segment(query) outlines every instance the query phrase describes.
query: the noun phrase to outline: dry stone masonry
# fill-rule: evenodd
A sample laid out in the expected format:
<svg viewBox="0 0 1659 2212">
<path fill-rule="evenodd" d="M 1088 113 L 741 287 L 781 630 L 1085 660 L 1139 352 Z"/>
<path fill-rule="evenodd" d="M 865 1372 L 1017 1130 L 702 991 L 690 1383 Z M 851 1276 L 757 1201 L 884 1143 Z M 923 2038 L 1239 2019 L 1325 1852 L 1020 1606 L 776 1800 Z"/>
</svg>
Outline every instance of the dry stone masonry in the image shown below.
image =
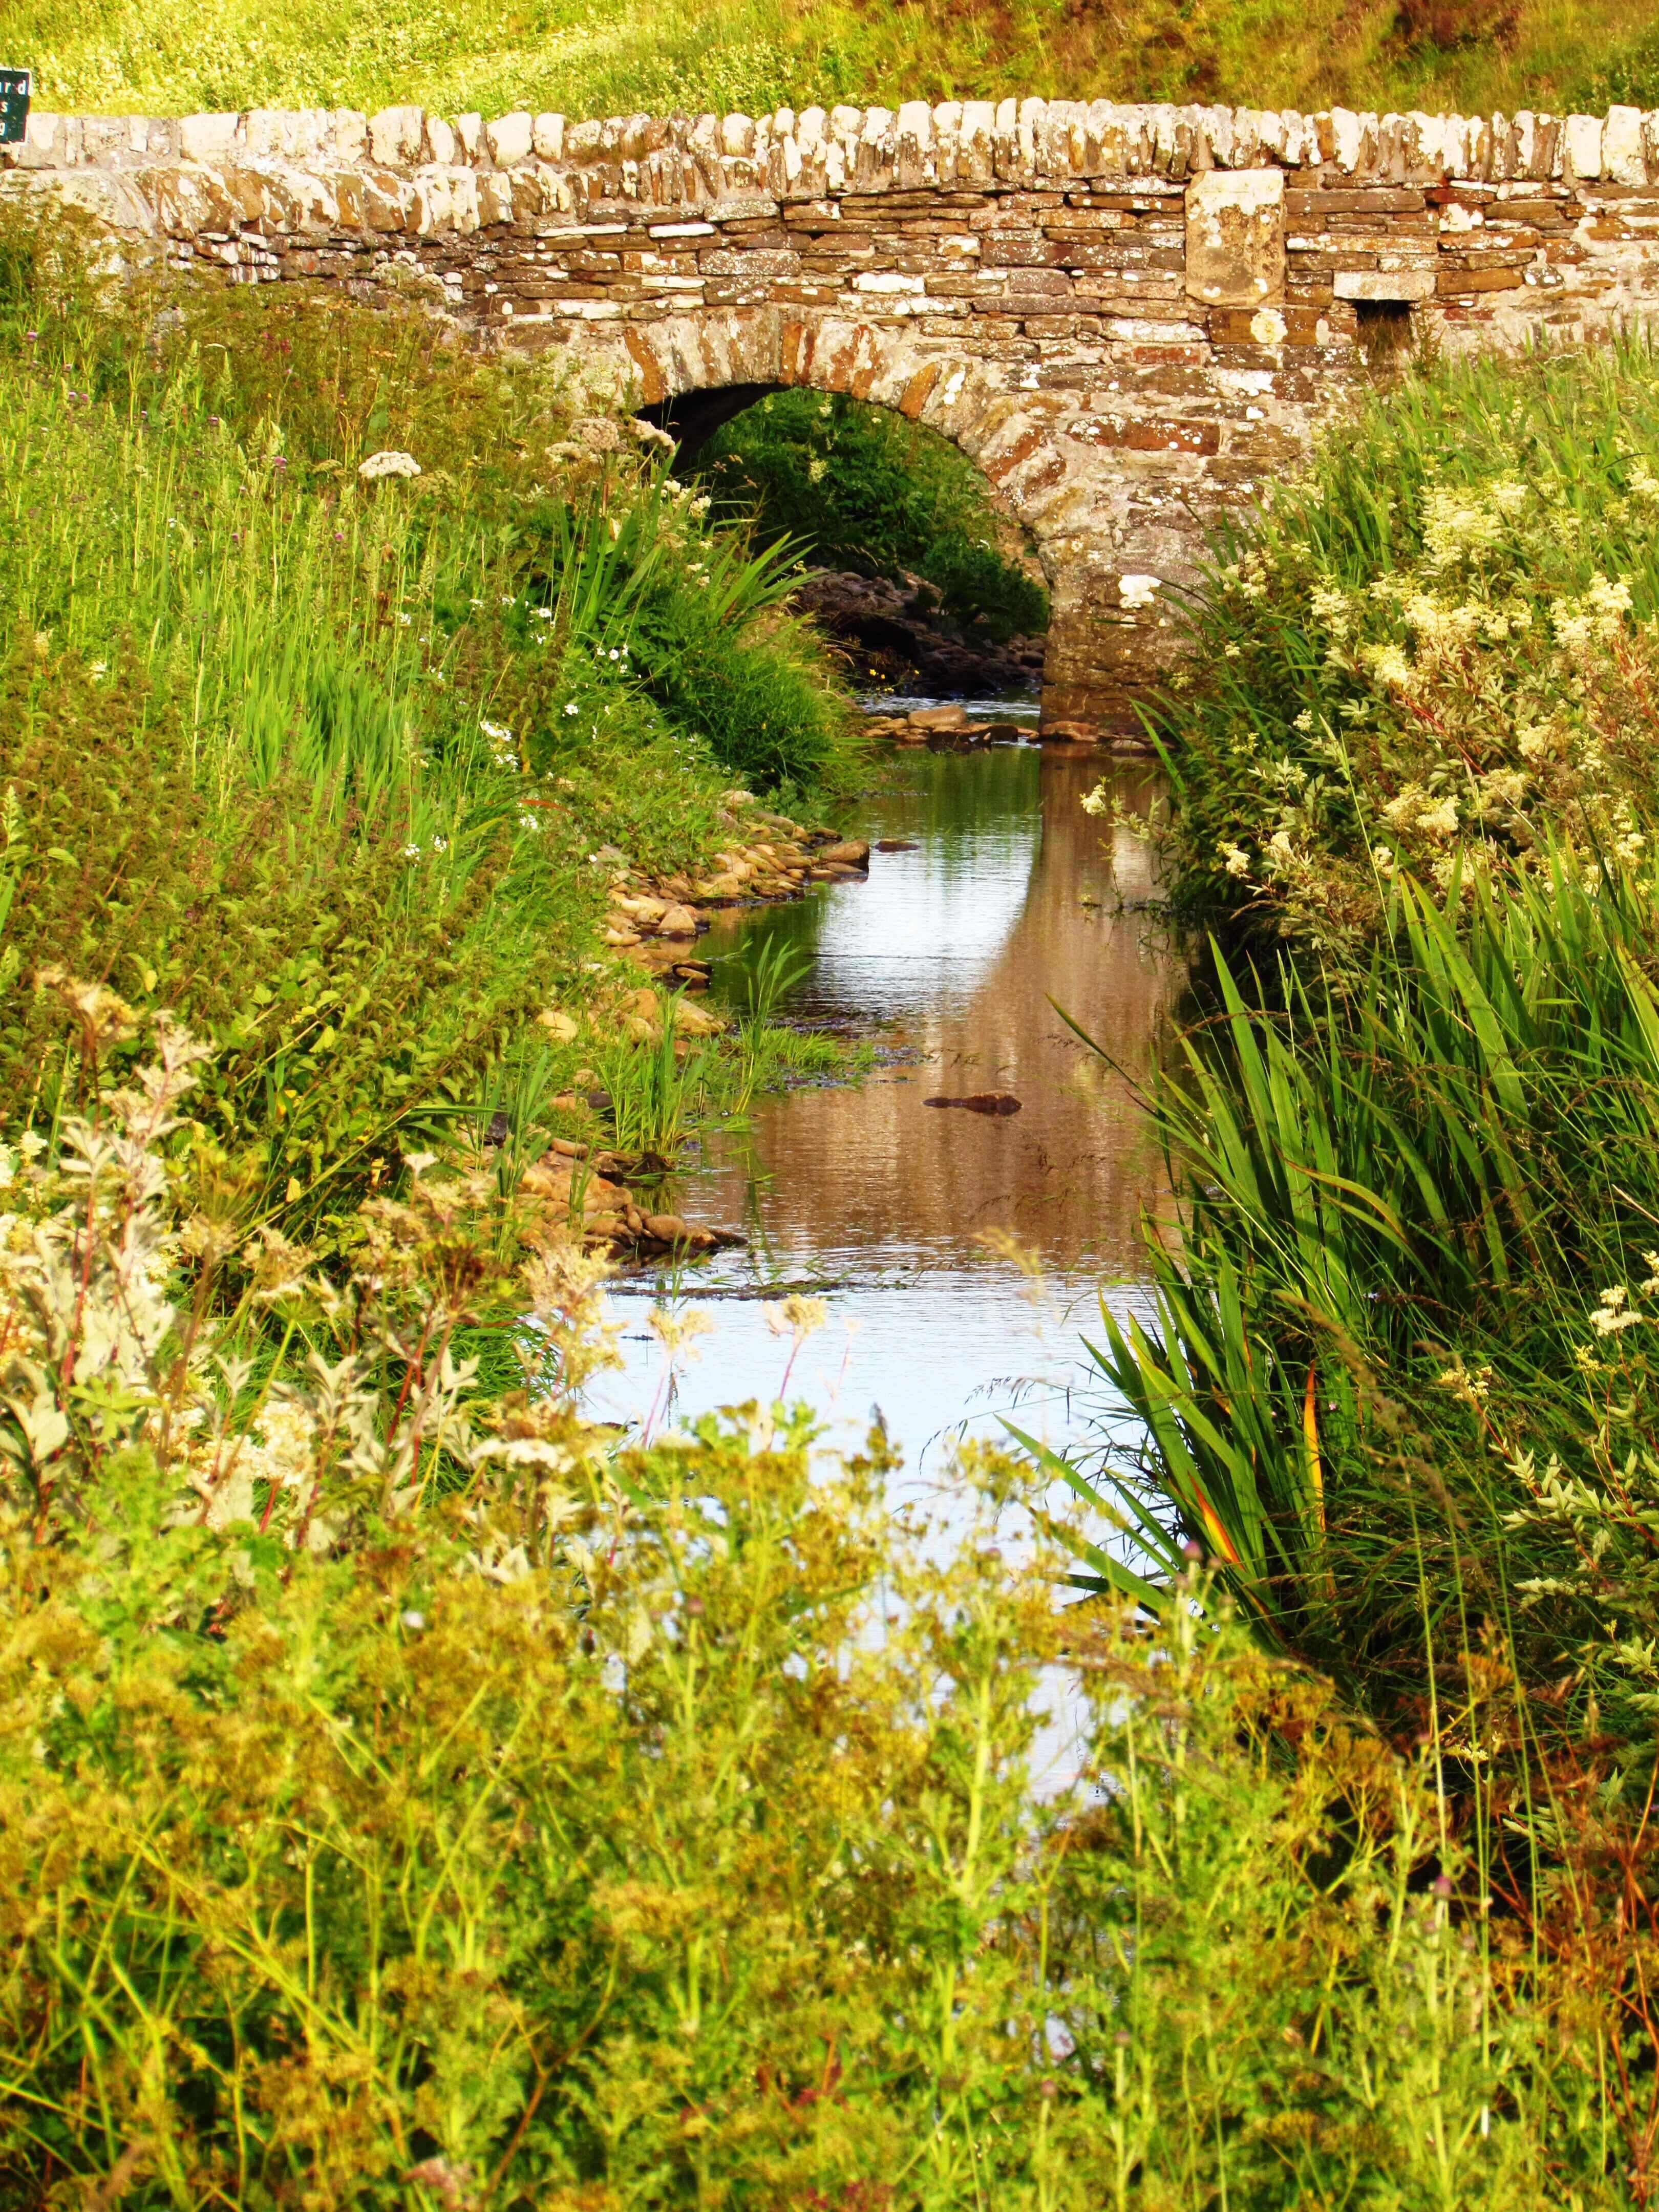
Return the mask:
<svg viewBox="0 0 1659 2212">
<path fill-rule="evenodd" d="M 100 119 L 33 114 L 25 143 L 5 151 L 0 190 L 53 191 L 92 214 L 130 257 L 149 255 L 243 283 L 307 279 L 370 298 L 380 287 L 424 288 L 442 311 L 505 347 L 561 349 L 592 394 L 672 416 L 701 392 L 805 385 L 893 407 L 956 440 L 1034 532 L 1054 592 L 1043 703 L 1048 722 L 1109 732 L 1170 642 L 1169 587 L 1191 576 L 1206 526 L 1296 463 L 1316 423 L 1342 404 L 1378 344 L 1420 333 L 1448 349 L 1515 347 L 1537 334 L 1577 343 L 1648 318 L 1659 297 L 1659 115 L 1616 106 L 1606 117 L 1378 115 L 1015 100 L 574 123 L 552 114 L 442 118 L 413 107 Z"/>
</svg>

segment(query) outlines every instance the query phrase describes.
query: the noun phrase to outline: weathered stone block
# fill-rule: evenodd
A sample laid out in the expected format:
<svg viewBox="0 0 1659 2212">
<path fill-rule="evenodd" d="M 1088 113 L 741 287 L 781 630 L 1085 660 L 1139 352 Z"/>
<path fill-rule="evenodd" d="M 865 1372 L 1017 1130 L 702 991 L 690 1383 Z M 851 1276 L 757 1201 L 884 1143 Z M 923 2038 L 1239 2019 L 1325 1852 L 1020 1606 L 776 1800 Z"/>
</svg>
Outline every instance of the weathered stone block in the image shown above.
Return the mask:
<svg viewBox="0 0 1659 2212">
<path fill-rule="evenodd" d="M 1609 110 L 1602 131 L 1601 156 L 1603 173 L 1613 182 L 1640 188 L 1648 183 L 1647 161 L 1644 148 L 1642 112 L 1635 107 L 1615 106 Z"/>
<path fill-rule="evenodd" d="M 1602 174 L 1603 145 L 1603 126 L 1601 119 L 1581 114 L 1568 117 L 1565 128 L 1566 172 L 1572 179 L 1594 180 Z"/>
<path fill-rule="evenodd" d="M 1332 279 L 1334 297 L 1355 301 L 1407 302 L 1433 298 L 1437 287 L 1437 270 L 1431 266 L 1414 268 L 1338 270 Z"/>
<path fill-rule="evenodd" d="M 208 113 L 188 116 L 179 121 L 180 150 L 186 160 L 206 162 L 226 159 L 230 155 L 236 139 L 240 118 L 234 113 Z M 30 131 L 33 136 L 38 124 L 55 123 L 56 118 L 30 117 Z"/>
<path fill-rule="evenodd" d="M 1191 297 L 1213 307 L 1257 307 L 1281 297 L 1285 285 L 1285 178 L 1278 168 L 1245 171 L 1211 171 L 1192 180 L 1186 195 L 1186 290 Z"/>
<path fill-rule="evenodd" d="M 510 167 L 528 159 L 533 148 L 533 122 L 529 113 L 519 112 L 497 119 L 485 125 L 485 137 L 491 160 L 500 167 Z"/>
<path fill-rule="evenodd" d="M 420 107 L 401 106 L 385 109 L 370 118 L 368 129 L 371 158 L 382 167 L 392 168 L 418 159 L 421 148 L 424 118 Z"/>
</svg>

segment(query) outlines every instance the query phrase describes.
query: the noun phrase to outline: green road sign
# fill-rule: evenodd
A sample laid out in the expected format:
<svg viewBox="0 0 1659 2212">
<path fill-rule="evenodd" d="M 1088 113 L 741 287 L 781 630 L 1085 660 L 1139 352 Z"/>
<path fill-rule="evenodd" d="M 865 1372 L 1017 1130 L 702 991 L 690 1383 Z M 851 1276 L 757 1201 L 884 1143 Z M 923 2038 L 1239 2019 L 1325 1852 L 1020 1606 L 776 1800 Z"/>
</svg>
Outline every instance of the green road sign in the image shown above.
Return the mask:
<svg viewBox="0 0 1659 2212">
<path fill-rule="evenodd" d="M 27 70 L 0 68 L 0 144 L 20 143 L 24 137 L 32 88 L 31 72 Z"/>
</svg>

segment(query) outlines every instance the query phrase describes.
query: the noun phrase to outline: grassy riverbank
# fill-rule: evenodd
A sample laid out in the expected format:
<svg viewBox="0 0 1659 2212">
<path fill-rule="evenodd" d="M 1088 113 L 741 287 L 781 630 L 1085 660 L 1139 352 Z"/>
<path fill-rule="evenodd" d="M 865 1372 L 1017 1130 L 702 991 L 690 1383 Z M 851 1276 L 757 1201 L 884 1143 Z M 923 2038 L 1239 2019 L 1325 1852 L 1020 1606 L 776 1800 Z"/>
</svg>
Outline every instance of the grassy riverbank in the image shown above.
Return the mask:
<svg viewBox="0 0 1659 2212">
<path fill-rule="evenodd" d="M 1656 103 L 1659 70 L 1648 9 L 1626 0 L 1445 0 L 1401 7 L 1392 0 L 1314 0 L 1313 8 L 1226 0 L 1139 0 L 1132 9 L 1091 9 L 1054 0 L 886 9 L 849 0 L 686 0 L 641 15 L 609 1 L 525 0 L 507 10 L 468 0 L 438 15 L 408 0 L 371 8 L 307 1 L 277 10 L 249 0 L 196 0 L 163 9 L 145 0 L 94 9 L 84 0 L 18 0 L 7 15 L 8 60 L 35 69 L 40 105 L 76 112 L 183 112 L 264 106 L 422 104 L 441 112 L 558 109 L 574 115 L 744 110 L 926 97 L 1049 96 L 1216 100 L 1246 105 L 1488 112 Z"/>
<path fill-rule="evenodd" d="M 1180 1239 L 1156 1250 L 1157 1328 L 1106 1332 L 1101 1363 L 1146 1421 L 1149 1442 L 1105 1488 L 1176 1575 L 1185 1539 L 1212 1559 L 1265 1648 L 1316 1669 L 1392 1741 L 1438 1745 L 1439 1815 L 1467 1926 L 1530 1947 L 1558 1981 L 1602 2002 L 1616 2049 L 1647 2049 L 1656 1876 L 1648 1829 L 1656 1758 L 1659 1427 L 1651 1334 L 1659 1286 L 1659 914 L 1653 750 L 1659 603 L 1658 363 L 1635 343 L 1603 352 L 1415 372 L 1378 397 L 1262 521 L 1227 545 L 1190 612 L 1196 659 L 1158 720 L 1174 789 L 1166 850 L 1180 910 L 1213 931 L 1203 1018 L 1158 1108 L 1184 1201 Z M 1624 2057 L 1612 2096 L 1644 2203 L 1656 2122 Z M 1158 1589 L 1097 1553 L 1083 1571 L 1169 1612 Z"/>
<path fill-rule="evenodd" d="M 852 760 L 848 718 L 817 641 L 780 604 L 788 580 L 603 422 L 579 421 L 550 368 L 493 367 L 452 346 L 422 317 L 199 295 L 99 305 L 72 251 L 14 235 L 19 283 L 0 334 L 0 592 L 8 930 L 0 1085 L 17 1115 L 46 1124 L 73 1104 L 73 1022 L 27 978 L 60 969 L 119 992 L 137 1022 L 163 1006 L 214 1048 L 212 1091 L 196 1106 L 216 1182 L 241 1219 L 313 1237 L 351 1218 L 359 1198 L 503 1069 L 557 1095 L 624 1034 L 602 955 L 616 872 L 699 879 L 743 834 L 739 785 L 806 811 L 830 803 Z M 360 476 L 375 451 L 406 454 L 418 475 Z"/>
</svg>

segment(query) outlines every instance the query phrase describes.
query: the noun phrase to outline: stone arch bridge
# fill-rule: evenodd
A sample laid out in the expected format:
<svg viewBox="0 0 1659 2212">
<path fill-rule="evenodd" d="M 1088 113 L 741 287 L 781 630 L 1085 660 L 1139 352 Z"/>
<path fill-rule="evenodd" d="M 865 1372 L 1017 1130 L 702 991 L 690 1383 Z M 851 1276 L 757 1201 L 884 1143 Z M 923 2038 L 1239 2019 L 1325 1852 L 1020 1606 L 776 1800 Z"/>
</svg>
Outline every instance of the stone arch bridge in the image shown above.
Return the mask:
<svg viewBox="0 0 1659 2212">
<path fill-rule="evenodd" d="M 1319 422 L 1340 406 L 1378 343 L 1419 334 L 1450 349 L 1582 341 L 1648 316 L 1659 295 L 1659 113 L 1463 118 L 1008 100 L 575 123 L 555 114 L 443 118 L 411 108 L 100 118 L 33 114 L 24 144 L 4 149 L 0 191 L 55 192 L 93 215 L 123 251 L 252 284 L 305 279 L 372 297 L 380 287 L 425 288 L 438 309 L 501 347 L 561 349 L 597 398 L 621 398 L 696 438 L 741 398 L 799 385 L 856 395 L 931 425 L 964 448 L 1035 538 L 1053 590 L 1044 720 L 1103 735 L 1126 721 L 1136 687 L 1170 648 L 1168 586 L 1191 576 L 1207 526 L 1295 464 Z"/>
</svg>

